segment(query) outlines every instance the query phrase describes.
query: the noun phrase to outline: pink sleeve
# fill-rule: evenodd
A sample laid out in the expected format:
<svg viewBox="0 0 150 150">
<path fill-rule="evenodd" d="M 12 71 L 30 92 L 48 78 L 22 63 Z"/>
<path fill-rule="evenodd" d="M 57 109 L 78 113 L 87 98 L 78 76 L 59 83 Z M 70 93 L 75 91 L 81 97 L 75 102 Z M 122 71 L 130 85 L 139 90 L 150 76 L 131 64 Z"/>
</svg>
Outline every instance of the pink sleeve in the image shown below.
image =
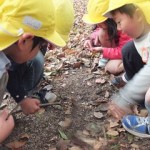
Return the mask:
<svg viewBox="0 0 150 150">
<path fill-rule="evenodd" d="M 114 59 L 122 59 L 122 51 L 121 53 L 122 49 L 122 48 L 127 42 L 133 40 L 125 34 L 124 34 L 120 32 L 117 34 L 120 34 L 119 43 L 117 47 L 111 48 L 103 48 L 103 58 Z"/>
</svg>

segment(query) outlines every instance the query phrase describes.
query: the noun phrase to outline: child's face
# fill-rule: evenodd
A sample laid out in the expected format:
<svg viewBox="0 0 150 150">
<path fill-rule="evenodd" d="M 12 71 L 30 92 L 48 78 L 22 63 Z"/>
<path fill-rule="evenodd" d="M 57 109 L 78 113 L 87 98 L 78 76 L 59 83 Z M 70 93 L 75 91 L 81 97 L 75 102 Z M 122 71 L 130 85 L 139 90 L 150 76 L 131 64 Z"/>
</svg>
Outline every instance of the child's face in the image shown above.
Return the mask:
<svg viewBox="0 0 150 150">
<path fill-rule="evenodd" d="M 32 48 L 33 44 L 33 37 L 35 37 L 29 34 L 24 34 L 24 35 L 20 37 L 19 41 L 11 46 L 5 50 L 6 54 L 12 58 L 12 61 L 13 59 L 16 63 L 20 64 L 28 61 L 32 59 L 36 56 L 38 52 L 41 48 L 41 44 L 39 44 L 34 48 Z"/>
<path fill-rule="evenodd" d="M 124 13 L 120 13 L 119 11 L 116 11 L 114 15 L 113 13 L 113 18 L 115 21 L 117 25 L 117 29 L 120 30 L 125 33 L 129 36 L 133 38 L 137 38 L 140 37 L 143 31 L 143 30 L 142 26 L 143 27 L 141 23 L 142 22 L 138 20 L 135 12 L 133 16 L 134 17 L 131 17 L 128 15 Z"/>
</svg>

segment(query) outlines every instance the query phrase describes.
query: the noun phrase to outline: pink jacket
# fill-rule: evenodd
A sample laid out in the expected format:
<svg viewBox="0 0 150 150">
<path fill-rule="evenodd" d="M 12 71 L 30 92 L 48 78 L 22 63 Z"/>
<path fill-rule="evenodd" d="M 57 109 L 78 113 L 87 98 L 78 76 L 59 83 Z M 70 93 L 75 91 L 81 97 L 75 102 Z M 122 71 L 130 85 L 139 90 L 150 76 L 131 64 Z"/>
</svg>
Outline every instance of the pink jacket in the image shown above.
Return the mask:
<svg viewBox="0 0 150 150">
<path fill-rule="evenodd" d="M 121 52 L 122 48 L 127 42 L 132 40 L 132 38 L 131 38 L 125 34 L 120 31 L 118 31 L 119 37 L 120 35 L 119 42 L 119 43 L 117 47 L 111 48 L 103 48 L 103 58 L 114 59 L 122 59 L 122 55 Z M 98 34 L 100 29 L 101 28 L 98 28 L 91 34 L 90 39 L 91 40 L 94 42 L 94 40 Z M 94 45 L 97 46 L 101 46 L 99 45 Z"/>
</svg>

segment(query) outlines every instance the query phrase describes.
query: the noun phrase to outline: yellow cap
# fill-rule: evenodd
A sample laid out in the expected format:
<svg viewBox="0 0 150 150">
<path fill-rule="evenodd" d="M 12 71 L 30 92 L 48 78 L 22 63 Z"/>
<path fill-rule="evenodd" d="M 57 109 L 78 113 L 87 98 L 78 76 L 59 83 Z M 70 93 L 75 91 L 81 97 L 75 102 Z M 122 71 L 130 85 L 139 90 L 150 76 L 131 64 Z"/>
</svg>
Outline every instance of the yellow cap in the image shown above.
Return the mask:
<svg viewBox="0 0 150 150">
<path fill-rule="evenodd" d="M 74 19 L 74 13 L 73 2 L 70 0 L 53 0 L 54 2 L 56 14 L 55 18 L 57 19 L 55 19 L 56 25 L 56 30 L 65 41 L 68 41 L 69 35 L 69 33 L 73 25 Z"/>
<path fill-rule="evenodd" d="M 137 3 L 146 1 L 144 0 L 110 0 L 108 9 L 102 14 L 106 17 L 111 17 L 110 11 L 111 13 L 111 11 L 121 7 L 127 4 Z"/>
<path fill-rule="evenodd" d="M 137 3 L 134 4 L 137 5 L 142 11 L 148 23 L 150 24 L 150 7 L 149 9 L 150 5 L 150 0 L 145 0 L 145 1 Z"/>
<path fill-rule="evenodd" d="M 0 7 L 0 50 L 2 50 L 6 48 L 18 40 L 21 35 L 26 32 L 26 33 L 30 33 L 36 36 L 41 37 L 54 44 L 58 46 L 65 46 L 65 42 L 55 30 L 55 11 L 54 7 L 53 2 L 52 0 L 43 0 L 45 1 L 37 0 L 5 0 Z"/>
<path fill-rule="evenodd" d="M 107 18 L 102 15 L 108 8 L 108 6 L 109 0 L 90 0 L 88 1 L 87 10 L 87 15 L 86 13 L 83 17 L 83 21 L 86 23 L 91 24 L 95 24 L 100 23 L 106 20 Z"/>
</svg>

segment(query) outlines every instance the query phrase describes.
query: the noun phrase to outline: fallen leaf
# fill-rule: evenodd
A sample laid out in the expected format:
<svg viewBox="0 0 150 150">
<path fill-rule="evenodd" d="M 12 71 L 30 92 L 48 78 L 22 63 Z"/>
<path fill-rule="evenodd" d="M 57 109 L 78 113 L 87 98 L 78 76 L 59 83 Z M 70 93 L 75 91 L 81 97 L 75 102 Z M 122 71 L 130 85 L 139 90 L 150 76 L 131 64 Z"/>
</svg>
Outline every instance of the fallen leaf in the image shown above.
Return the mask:
<svg viewBox="0 0 150 150">
<path fill-rule="evenodd" d="M 60 130 L 58 130 L 60 134 L 60 135 L 64 140 L 68 140 L 68 138 L 64 132 Z"/>
<path fill-rule="evenodd" d="M 56 145 L 56 149 L 61 150 L 67 150 L 70 142 L 69 140 L 61 140 L 63 139 L 59 140 L 57 144 Z"/>
<path fill-rule="evenodd" d="M 87 82 L 88 87 L 89 86 L 92 86 L 92 83 L 91 82 Z"/>
<path fill-rule="evenodd" d="M 83 150 L 81 148 L 77 146 L 72 146 L 74 147 L 69 148 L 69 150 Z"/>
<path fill-rule="evenodd" d="M 71 55 L 76 53 L 78 51 L 71 49 L 68 49 L 64 50 L 64 53 L 67 55 Z"/>
<path fill-rule="evenodd" d="M 72 65 L 73 69 L 80 68 L 81 66 L 81 62 L 77 62 Z"/>
<path fill-rule="evenodd" d="M 118 131 L 113 130 L 109 130 L 108 132 L 107 130 L 107 135 L 114 136 L 118 136 L 119 135 Z"/>
<path fill-rule="evenodd" d="M 120 125 L 119 124 L 118 122 L 110 122 L 110 128 L 116 127 Z"/>
<path fill-rule="evenodd" d="M 139 150 L 139 146 L 136 144 L 131 144 L 131 147 L 137 150 L 138 148 Z"/>
<path fill-rule="evenodd" d="M 123 128 L 117 128 L 117 131 L 120 132 L 124 132 L 127 131 Z"/>
<path fill-rule="evenodd" d="M 100 119 L 105 116 L 100 112 L 94 112 L 94 116 L 99 119 Z"/>
<path fill-rule="evenodd" d="M 139 116 L 142 117 L 147 117 L 148 113 L 147 109 L 141 109 L 139 113 Z"/>
<path fill-rule="evenodd" d="M 24 134 L 20 135 L 18 142 L 17 140 L 9 143 L 5 145 L 7 147 L 12 149 L 13 150 L 17 150 L 25 145 L 29 139 L 29 135 L 27 134 Z"/>
<path fill-rule="evenodd" d="M 87 130 L 83 130 L 83 135 L 89 136 L 90 134 Z"/>
<path fill-rule="evenodd" d="M 40 108 L 37 113 L 40 115 L 44 113 L 45 111 L 45 109 L 44 108 Z"/>
<path fill-rule="evenodd" d="M 107 90 L 104 97 L 106 98 L 109 98 L 110 94 Z"/>
<path fill-rule="evenodd" d="M 66 128 L 70 126 L 72 122 L 73 121 L 69 118 L 65 118 L 65 120 L 63 121 L 61 121 L 58 123 L 61 127 Z"/>
<path fill-rule="evenodd" d="M 96 78 L 95 83 L 100 84 L 100 83 L 103 84 L 107 81 L 106 80 L 101 78 L 98 79 L 97 80 Z"/>
<path fill-rule="evenodd" d="M 17 149 L 16 150 L 22 147 L 26 144 L 26 141 L 14 141 L 12 142 L 11 142 L 5 145 L 6 147 L 11 149 L 13 150 Z"/>
</svg>

